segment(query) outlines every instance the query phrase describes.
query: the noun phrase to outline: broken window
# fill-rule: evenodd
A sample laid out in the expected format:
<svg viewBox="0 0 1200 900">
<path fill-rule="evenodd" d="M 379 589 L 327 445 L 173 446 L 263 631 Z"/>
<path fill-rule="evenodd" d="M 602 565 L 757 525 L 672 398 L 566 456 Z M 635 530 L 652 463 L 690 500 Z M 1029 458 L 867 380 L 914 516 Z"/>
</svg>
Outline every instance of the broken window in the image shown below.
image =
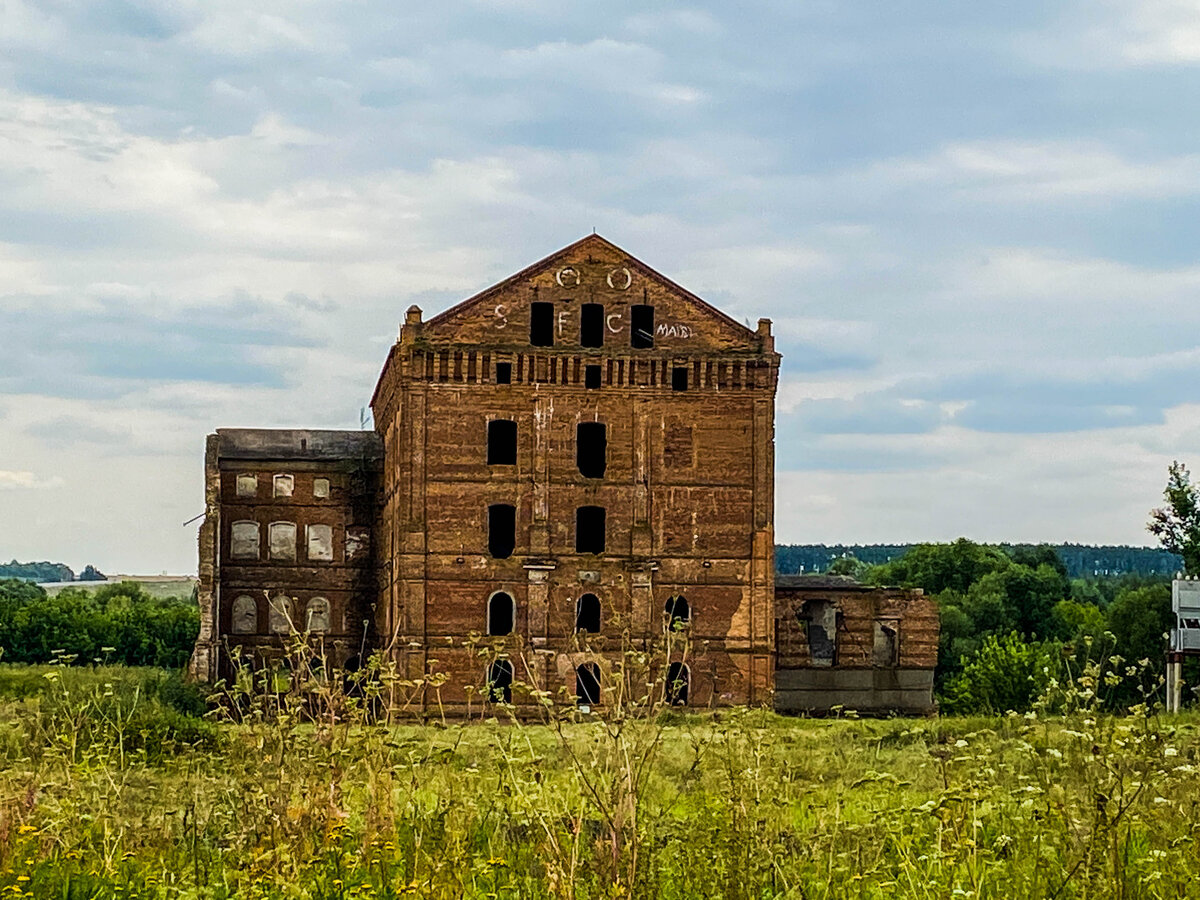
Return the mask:
<svg viewBox="0 0 1200 900">
<path fill-rule="evenodd" d="M 331 561 L 333 557 L 332 526 L 324 524 L 307 525 L 307 556 L 309 560 L 322 561 Z"/>
<path fill-rule="evenodd" d="M 600 389 L 602 381 L 602 371 L 600 365 L 587 365 L 585 368 L 585 389 Z"/>
<path fill-rule="evenodd" d="M 652 349 L 654 345 L 654 307 L 650 305 L 644 305 L 638 304 L 631 307 L 630 313 L 631 347 L 635 349 Z"/>
<path fill-rule="evenodd" d="M 277 498 L 289 498 L 293 496 L 294 486 L 294 477 L 291 475 L 275 475 L 273 481 L 274 486 L 273 495 Z"/>
<path fill-rule="evenodd" d="M 294 523 L 286 522 L 276 522 L 269 525 L 269 552 L 271 560 L 292 561 L 296 560 L 296 544 L 297 528 Z"/>
<path fill-rule="evenodd" d="M 899 663 L 899 619 L 876 619 L 874 623 L 873 658 L 873 665 L 881 667 L 896 667 Z"/>
<path fill-rule="evenodd" d="M 554 346 L 554 310 L 553 303 L 547 302 L 535 302 L 531 304 L 530 329 L 530 343 L 535 346 Z"/>
<path fill-rule="evenodd" d="M 278 595 L 270 600 L 270 608 L 269 625 L 272 633 L 287 633 L 291 630 L 292 618 L 292 601 L 288 596 Z"/>
<path fill-rule="evenodd" d="M 306 606 L 306 624 L 308 632 L 330 632 L 330 604 L 328 600 L 322 597 L 316 597 L 309 600 Z"/>
<path fill-rule="evenodd" d="M 670 630 L 676 630 L 686 626 L 690 623 L 690 608 L 687 598 L 681 594 L 675 594 L 668 598 L 664 606 L 664 611 Z"/>
<path fill-rule="evenodd" d="M 586 422 L 577 424 L 577 464 L 580 474 L 588 478 L 602 478 L 606 470 L 607 444 L 606 423 Z"/>
<path fill-rule="evenodd" d="M 313 484 L 313 495 L 315 499 L 327 499 L 330 495 L 330 480 L 326 478 L 315 478 Z"/>
<path fill-rule="evenodd" d="M 494 558 L 503 559 L 511 556 L 515 548 L 515 507 L 507 504 L 493 504 L 488 507 L 488 543 L 490 555 Z"/>
<path fill-rule="evenodd" d="M 690 468 L 694 465 L 693 430 L 691 426 L 677 423 L 669 423 L 666 428 L 664 439 L 664 467 L 670 469 L 679 469 Z"/>
<path fill-rule="evenodd" d="M 598 704 L 600 700 L 600 673 L 598 665 L 594 663 L 584 663 L 576 668 L 576 693 L 577 703 L 581 705 L 591 705 Z"/>
<path fill-rule="evenodd" d="M 604 308 L 602 304 L 586 303 L 581 305 L 580 316 L 580 344 L 584 347 L 597 348 L 603 346 L 604 338 Z"/>
<path fill-rule="evenodd" d="M 811 664 L 816 667 L 829 667 L 835 665 L 836 655 L 837 625 L 838 613 L 836 606 L 830 600 L 812 599 L 804 602 L 797 616 L 806 627 Z"/>
<path fill-rule="evenodd" d="M 513 668 L 510 661 L 501 659 L 493 662 L 489 667 L 487 675 L 487 701 L 496 702 L 511 703 L 511 688 L 513 680 Z"/>
<path fill-rule="evenodd" d="M 668 668 L 665 690 L 665 700 L 670 705 L 687 705 L 688 699 L 690 674 L 687 666 L 679 662 L 673 662 Z"/>
<path fill-rule="evenodd" d="M 686 391 L 688 387 L 689 373 L 687 367 L 676 366 L 672 368 L 672 389 L 675 391 Z"/>
<path fill-rule="evenodd" d="M 576 632 L 600 633 L 601 611 L 600 599 L 592 593 L 586 593 L 579 597 L 577 604 Z"/>
<path fill-rule="evenodd" d="M 606 511 L 603 507 L 593 506 L 585 506 L 577 508 L 576 525 L 576 553 L 603 553 L 605 548 Z"/>
<path fill-rule="evenodd" d="M 234 559 L 259 559 L 260 552 L 259 543 L 259 524 L 251 521 L 234 521 L 231 527 L 231 535 L 230 556 Z"/>
<path fill-rule="evenodd" d="M 487 446 L 487 465 L 515 465 L 517 460 L 517 425 L 515 421 L 504 419 L 496 419 L 488 422 Z"/>
<path fill-rule="evenodd" d="M 257 496 L 257 476 L 253 474 L 238 474 L 236 481 L 236 495 L 241 498 L 252 498 Z"/>
<path fill-rule="evenodd" d="M 345 529 L 345 542 L 344 555 L 347 560 L 351 560 L 363 550 L 367 548 L 370 538 L 368 529 L 364 527 L 349 527 Z"/>
<path fill-rule="evenodd" d="M 514 628 L 515 606 L 513 598 L 505 592 L 498 592 L 489 597 L 487 613 L 487 635 L 499 636 L 511 634 Z"/>
<path fill-rule="evenodd" d="M 510 384 L 512 380 L 512 364 L 509 362 L 498 362 L 496 365 L 496 384 Z"/>
<path fill-rule="evenodd" d="M 235 634 L 252 634 L 258 632 L 258 624 L 257 617 L 258 613 L 256 601 L 252 597 L 245 595 L 241 595 L 234 600 L 231 611 L 231 632 Z"/>
</svg>

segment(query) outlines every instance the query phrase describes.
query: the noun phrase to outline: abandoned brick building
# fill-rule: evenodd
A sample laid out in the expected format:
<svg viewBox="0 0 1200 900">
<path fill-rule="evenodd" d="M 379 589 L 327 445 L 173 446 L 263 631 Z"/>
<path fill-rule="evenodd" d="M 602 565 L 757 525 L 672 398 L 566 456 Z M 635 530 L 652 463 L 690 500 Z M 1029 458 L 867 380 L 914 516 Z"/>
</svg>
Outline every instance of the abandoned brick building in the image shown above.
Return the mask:
<svg viewBox="0 0 1200 900">
<path fill-rule="evenodd" d="M 206 441 L 206 516 L 200 533 L 201 631 L 191 666 L 195 677 L 212 680 L 278 652 L 284 635 L 311 632 L 335 664 L 354 668 L 368 651 L 383 650 L 407 681 L 438 673 L 439 688 L 416 699 L 454 712 L 488 693 L 509 696 L 514 679 L 598 704 L 627 647 L 665 646 L 669 700 L 698 706 L 771 702 L 778 679 L 788 708 L 828 708 L 839 690 L 853 689 L 860 708 L 928 709 L 937 638 L 936 614 L 920 594 L 794 585 L 779 599 L 773 567 L 774 401 L 780 363 L 768 320 L 743 326 L 599 236 L 592 234 L 428 320 L 412 306 L 385 363 L 372 400 L 374 432 L 220 429 Z M 829 673 L 866 669 L 843 683 Z"/>
</svg>

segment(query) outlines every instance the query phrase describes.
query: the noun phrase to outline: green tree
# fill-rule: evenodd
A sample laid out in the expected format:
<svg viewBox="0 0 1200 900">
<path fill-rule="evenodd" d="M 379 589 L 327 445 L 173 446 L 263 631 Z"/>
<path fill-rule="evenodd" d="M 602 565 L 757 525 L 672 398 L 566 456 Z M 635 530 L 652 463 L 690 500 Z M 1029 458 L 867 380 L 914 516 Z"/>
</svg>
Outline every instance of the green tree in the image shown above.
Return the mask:
<svg viewBox="0 0 1200 900">
<path fill-rule="evenodd" d="M 1152 510 L 1147 528 L 1158 540 L 1163 548 L 1182 557 L 1188 574 L 1200 575 L 1200 488 L 1191 483 L 1189 470 L 1181 462 L 1173 461 L 1170 466 L 1167 484 L 1164 493 L 1165 506 Z"/>
<path fill-rule="evenodd" d="M 1147 658 L 1155 670 L 1160 670 L 1165 647 L 1164 634 L 1173 626 L 1174 618 L 1171 608 L 1171 590 L 1168 584 L 1128 589 L 1119 594 L 1107 609 L 1108 628 L 1116 638 L 1116 652 L 1132 663 Z"/>
<path fill-rule="evenodd" d="M 985 575 L 1008 567 L 1013 564 L 1009 556 L 996 547 L 975 543 L 963 537 L 949 544 L 921 544 L 914 547 L 901 558 L 874 568 L 869 575 L 872 582 L 879 584 L 897 584 L 907 587 L 919 587 L 929 594 L 939 594 L 949 588 L 965 595 L 973 584 Z"/>
</svg>

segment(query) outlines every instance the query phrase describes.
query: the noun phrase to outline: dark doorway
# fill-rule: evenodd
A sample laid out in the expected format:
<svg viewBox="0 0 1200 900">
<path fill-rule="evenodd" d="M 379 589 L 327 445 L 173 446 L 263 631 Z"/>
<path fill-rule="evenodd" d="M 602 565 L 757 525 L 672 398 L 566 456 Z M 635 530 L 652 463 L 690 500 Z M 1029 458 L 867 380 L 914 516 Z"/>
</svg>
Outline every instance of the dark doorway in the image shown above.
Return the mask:
<svg viewBox="0 0 1200 900">
<path fill-rule="evenodd" d="M 511 556 L 515 548 L 515 507 L 507 504 L 495 504 L 488 507 L 488 542 L 489 552 L 493 558 L 503 559 Z"/>
<path fill-rule="evenodd" d="M 605 543 L 606 510 L 602 507 L 591 506 L 577 507 L 576 530 L 576 552 L 597 554 L 605 552 Z"/>
<path fill-rule="evenodd" d="M 580 309 L 580 344 L 584 347 L 596 348 L 604 346 L 604 305 L 593 303 L 584 303 Z"/>
<path fill-rule="evenodd" d="M 488 422 L 487 465 L 515 465 L 517 460 L 517 423 L 511 420 L 498 419 Z"/>
<path fill-rule="evenodd" d="M 601 620 L 601 606 L 599 598 L 595 595 L 590 593 L 584 593 L 577 601 L 576 632 L 599 633 Z"/>
<path fill-rule="evenodd" d="M 654 345 L 654 334 L 655 324 L 654 307 L 650 305 L 632 305 L 631 310 L 631 347 L 635 349 L 652 349 Z"/>
<path fill-rule="evenodd" d="M 686 665 L 676 662 L 670 665 L 668 669 L 665 696 L 668 705 L 687 705 L 689 688 L 689 671 Z"/>
<path fill-rule="evenodd" d="M 672 368 L 672 389 L 675 391 L 686 391 L 688 388 L 689 374 L 687 367 L 679 367 L 677 366 Z"/>
<path fill-rule="evenodd" d="M 510 384 L 512 379 L 512 364 L 509 362 L 498 362 L 496 365 L 496 384 Z"/>
<path fill-rule="evenodd" d="M 489 666 L 487 677 L 487 700 L 491 702 L 511 703 L 512 692 L 511 688 L 513 680 L 513 666 L 508 660 L 497 660 Z"/>
<path fill-rule="evenodd" d="M 554 346 L 554 307 L 552 302 L 533 302 L 531 306 L 530 329 L 530 343 L 535 346 Z"/>
<path fill-rule="evenodd" d="M 576 668 L 576 693 L 577 703 L 591 705 L 598 704 L 600 699 L 600 674 L 598 666 L 594 663 L 585 663 Z"/>
<path fill-rule="evenodd" d="M 501 636 L 511 634 L 514 627 L 514 614 L 515 610 L 513 598 L 508 593 L 500 592 L 493 595 L 488 601 L 487 622 L 487 634 L 493 636 Z"/>
<path fill-rule="evenodd" d="M 606 470 L 607 444 L 606 423 L 586 422 L 577 424 L 577 464 L 580 474 L 588 478 L 602 478 Z"/>
<path fill-rule="evenodd" d="M 686 626 L 690 621 L 690 609 L 688 601 L 685 596 L 677 594 L 669 598 L 666 602 L 664 609 L 668 622 L 668 627 L 672 630 Z"/>
<path fill-rule="evenodd" d="M 600 389 L 602 380 L 601 365 L 587 365 L 585 368 L 585 389 Z"/>
</svg>

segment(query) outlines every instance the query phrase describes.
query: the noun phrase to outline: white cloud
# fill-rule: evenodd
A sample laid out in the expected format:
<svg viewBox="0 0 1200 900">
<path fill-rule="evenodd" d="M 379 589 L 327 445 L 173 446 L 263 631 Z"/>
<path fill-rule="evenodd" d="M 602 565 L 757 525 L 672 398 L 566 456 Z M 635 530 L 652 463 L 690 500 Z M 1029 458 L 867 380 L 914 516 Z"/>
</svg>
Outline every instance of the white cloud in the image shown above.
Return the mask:
<svg viewBox="0 0 1200 900">
<path fill-rule="evenodd" d="M 0 470 L 0 490 L 35 489 L 59 488 L 64 483 L 62 478 L 58 476 L 53 476 L 49 478 L 42 478 L 29 471 L 14 471 Z"/>
</svg>

